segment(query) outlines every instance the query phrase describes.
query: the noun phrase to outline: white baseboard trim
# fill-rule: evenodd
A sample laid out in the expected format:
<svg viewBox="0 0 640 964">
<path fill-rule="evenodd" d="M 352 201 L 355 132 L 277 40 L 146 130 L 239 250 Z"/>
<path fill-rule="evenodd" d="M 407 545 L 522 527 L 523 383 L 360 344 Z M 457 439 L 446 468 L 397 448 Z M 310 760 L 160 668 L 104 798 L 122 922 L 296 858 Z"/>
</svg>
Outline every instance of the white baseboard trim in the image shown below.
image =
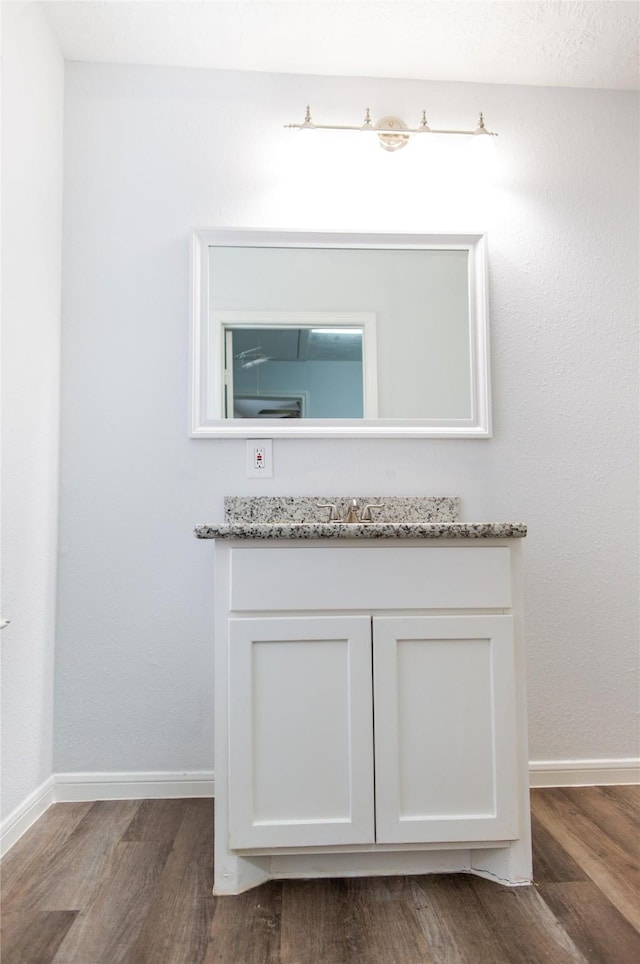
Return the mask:
<svg viewBox="0 0 640 964">
<path fill-rule="evenodd" d="M 54 802 L 90 802 L 106 800 L 149 799 L 212 798 L 215 794 L 214 771 L 178 772 L 100 772 L 58 773 L 46 781 L 0 824 L 0 856 L 4 855 Z M 529 765 L 530 783 L 531 788 L 640 784 L 640 758 L 635 758 L 613 759 L 546 761 L 531 761 Z"/>
<path fill-rule="evenodd" d="M 0 825 L 0 857 L 5 855 L 8 851 L 17 841 L 45 812 L 54 801 L 54 778 L 50 777 L 39 787 L 28 796 Z"/>
<path fill-rule="evenodd" d="M 193 772 L 135 772 L 59 773 L 55 775 L 55 802 L 84 802 L 110 800 L 141 799 L 209 798 L 214 796 L 215 783 L 213 771 L 197 771 Z"/>
<path fill-rule="evenodd" d="M 640 784 L 640 758 L 624 758 L 622 759 L 570 760 L 560 761 L 529 761 L 530 784 L 532 788 L 610 785 Z"/>
<path fill-rule="evenodd" d="M 56 802 L 111 800 L 121 799 L 206 798 L 215 796 L 215 780 L 213 771 L 190 772 L 135 772 L 59 773 L 54 776 Z M 532 788 L 550 787 L 640 784 L 640 758 L 542 761 L 529 761 L 530 784 Z"/>
</svg>

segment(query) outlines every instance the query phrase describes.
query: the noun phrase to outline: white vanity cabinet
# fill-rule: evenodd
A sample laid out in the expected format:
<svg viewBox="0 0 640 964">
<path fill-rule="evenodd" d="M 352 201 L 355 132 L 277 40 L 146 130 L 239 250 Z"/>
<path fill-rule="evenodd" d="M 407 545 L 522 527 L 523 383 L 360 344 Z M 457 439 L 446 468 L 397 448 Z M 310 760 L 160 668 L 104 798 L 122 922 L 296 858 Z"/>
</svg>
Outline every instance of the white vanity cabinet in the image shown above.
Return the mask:
<svg viewBox="0 0 640 964">
<path fill-rule="evenodd" d="M 221 541 L 216 543 L 216 894 L 237 893 L 268 878 L 468 871 L 513 884 L 528 882 L 531 877 L 523 658 L 520 625 L 518 540 L 452 540 L 331 543 L 327 541 Z"/>
</svg>

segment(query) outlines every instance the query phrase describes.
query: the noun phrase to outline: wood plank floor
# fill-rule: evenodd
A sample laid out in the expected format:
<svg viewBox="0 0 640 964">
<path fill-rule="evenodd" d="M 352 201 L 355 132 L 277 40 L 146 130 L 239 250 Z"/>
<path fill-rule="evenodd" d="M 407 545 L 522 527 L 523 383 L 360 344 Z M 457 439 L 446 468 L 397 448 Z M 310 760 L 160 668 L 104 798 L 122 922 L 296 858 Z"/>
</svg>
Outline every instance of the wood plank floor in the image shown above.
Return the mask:
<svg viewBox="0 0 640 964">
<path fill-rule="evenodd" d="M 640 786 L 532 790 L 535 883 L 533 887 L 508 888 L 468 875 L 272 882 L 238 897 L 212 897 L 212 800 L 165 800 L 56 804 L 26 833 L 2 861 L 2 964 L 287 964 L 562 964 L 567 963 L 640 964 L 640 884 L 639 856 Z"/>
</svg>

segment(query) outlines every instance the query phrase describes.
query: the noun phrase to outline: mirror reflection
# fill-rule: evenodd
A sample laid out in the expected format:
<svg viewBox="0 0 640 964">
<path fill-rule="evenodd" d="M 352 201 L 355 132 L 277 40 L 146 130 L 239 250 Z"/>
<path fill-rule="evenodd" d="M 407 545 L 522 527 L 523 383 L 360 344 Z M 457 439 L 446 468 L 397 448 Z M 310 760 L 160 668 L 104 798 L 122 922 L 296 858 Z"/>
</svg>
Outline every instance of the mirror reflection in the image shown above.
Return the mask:
<svg viewBox="0 0 640 964">
<path fill-rule="evenodd" d="M 192 436 L 342 435 L 490 436 L 490 422 L 486 285 L 486 243 L 483 235 L 372 235 L 228 230 L 194 232 L 194 303 Z"/>
<path fill-rule="evenodd" d="M 333 327 L 272 327 L 225 327 L 225 418 L 363 418 L 365 404 L 363 367 L 363 328 Z"/>
</svg>

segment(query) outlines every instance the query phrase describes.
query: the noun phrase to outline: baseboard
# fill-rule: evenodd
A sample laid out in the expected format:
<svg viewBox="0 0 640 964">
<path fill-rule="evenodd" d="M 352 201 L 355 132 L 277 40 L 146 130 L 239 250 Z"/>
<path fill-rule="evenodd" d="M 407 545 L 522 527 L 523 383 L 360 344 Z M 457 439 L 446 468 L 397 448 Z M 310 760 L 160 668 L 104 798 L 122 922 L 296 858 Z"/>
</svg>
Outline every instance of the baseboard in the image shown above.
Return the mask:
<svg viewBox="0 0 640 964">
<path fill-rule="evenodd" d="M 55 802 L 61 802 L 136 799 L 208 798 L 214 796 L 215 783 L 213 771 L 196 771 L 194 772 L 135 772 L 59 773 L 55 775 Z"/>
<path fill-rule="evenodd" d="M 58 773 L 46 781 L 0 824 L 0 856 L 4 855 L 14 844 L 54 802 L 90 802 L 102 800 L 147 799 L 212 798 L 215 794 L 215 780 L 213 771 L 189 772 L 134 772 Z M 640 784 L 640 758 L 605 760 L 531 761 L 529 765 L 530 783 L 531 788 Z"/>
<path fill-rule="evenodd" d="M 4 819 L 0 826 L 0 857 L 5 855 L 8 851 L 17 841 L 45 812 L 54 801 L 54 778 L 50 777 L 24 800 L 22 804 Z"/>
<path fill-rule="evenodd" d="M 190 772 L 137 772 L 59 773 L 55 775 L 55 802 L 111 800 L 121 799 L 206 798 L 215 796 L 215 782 L 213 770 Z M 529 761 L 530 784 L 531 788 L 575 786 L 640 784 L 640 758 L 618 759 L 539 761 Z"/>
<path fill-rule="evenodd" d="M 624 758 L 622 759 L 612 759 L 549 761 L 529 761 L 530 784 L 532 788 L 610 785 L 640 784 L 640 758 Z"/>
</svg>

